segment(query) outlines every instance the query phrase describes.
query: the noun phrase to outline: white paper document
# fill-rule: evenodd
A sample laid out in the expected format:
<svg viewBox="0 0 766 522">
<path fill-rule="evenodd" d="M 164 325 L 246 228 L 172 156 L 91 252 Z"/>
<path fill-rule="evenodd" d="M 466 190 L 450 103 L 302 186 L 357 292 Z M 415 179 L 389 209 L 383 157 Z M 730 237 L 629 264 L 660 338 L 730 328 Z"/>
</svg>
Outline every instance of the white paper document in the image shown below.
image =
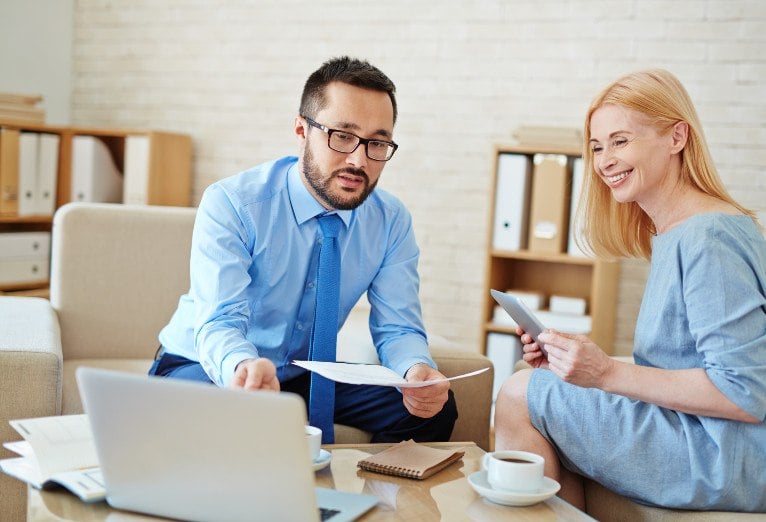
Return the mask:
<svg viewBox="0 0 766 522">
<path fill-rule="evenodd" d="M 361 364 L 337 362 L 303 361 L 293 361 L 293 364 L 317 373 L 333 381 L 351 384 L 389 386 L 403 388 L 423 387 L 442 382 L 474 376 L 490 369 L 485 368 L 464 374 L 448 378 L 413 382 L 407 381 L 392 370 L 381 365 Z"/>
<path fill-rule="evenodd" d="M 0 460 L 0 469 L 4 472 L 28 483 L 37 489 L 44 489 L 55 483 L 65 487 L 86 502 L 102 500 L 105 496 L 105 490 L 98 463 L 89 423 L 86 414 L 57 416 L 10 421 L 11 426 L 26 440 L 3 443 L 5 448 L 18 454 L 21 457 Z"/>
</svg>

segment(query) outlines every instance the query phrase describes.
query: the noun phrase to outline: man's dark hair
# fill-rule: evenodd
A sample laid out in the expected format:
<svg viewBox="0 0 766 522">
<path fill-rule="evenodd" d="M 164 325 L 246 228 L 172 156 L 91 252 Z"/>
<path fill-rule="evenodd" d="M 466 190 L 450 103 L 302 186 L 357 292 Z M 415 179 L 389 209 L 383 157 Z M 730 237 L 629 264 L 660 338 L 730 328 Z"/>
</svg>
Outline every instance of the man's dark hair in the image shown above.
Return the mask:
<svg viewBox="0 0 766 522">
<path fill-rule="evenodd" d="M 338 81 L 358 87 L 388 93 L 393 109 L 393 120 L 395 124 L 397 117 L 397 106 L 395 96 L 395 85 L 383 72 L 366 61 L 351 58 L 346 56 L 331 59 L 322 64 L 315 72 L 311 74 L 305 83 L 301 99 L 300 114 L 312 118 L 322 109 L 326 106 L 325 88 L 330 82 Z"/>
</svg>

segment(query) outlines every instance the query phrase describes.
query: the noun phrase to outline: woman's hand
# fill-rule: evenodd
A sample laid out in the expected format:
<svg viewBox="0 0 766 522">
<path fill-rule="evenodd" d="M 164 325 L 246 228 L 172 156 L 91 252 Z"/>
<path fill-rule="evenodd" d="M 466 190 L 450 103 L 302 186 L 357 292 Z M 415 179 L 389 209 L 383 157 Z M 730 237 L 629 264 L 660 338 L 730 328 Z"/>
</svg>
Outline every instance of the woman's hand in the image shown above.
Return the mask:
<svg viewBox="0 0 766 522">
<path fill-rule="evenodd" d="M 564 381 L 583 387 L 603 388 L 604 381 L 615 365 L 615 361 L 606 354 L 602 349 L 586 336 L 560 333 L 549 329 L 538 337 L 539 342 L 543 343 L 547 353 L 547 367 Z M 542 354 L 536 344 L 532 344 L 540 354 Z"/>
<path fill-rule="evenodd" d="M 523 345 L 522 350 L 522 357 L 524 361 L 534 368 L 548 368 L 549 364 L 545 354 L 540 348 L 538 344 L 532 339 L 531 335 L 527 334 L 521 327 L 517 327 L 516 331 Z"/>
</svg>

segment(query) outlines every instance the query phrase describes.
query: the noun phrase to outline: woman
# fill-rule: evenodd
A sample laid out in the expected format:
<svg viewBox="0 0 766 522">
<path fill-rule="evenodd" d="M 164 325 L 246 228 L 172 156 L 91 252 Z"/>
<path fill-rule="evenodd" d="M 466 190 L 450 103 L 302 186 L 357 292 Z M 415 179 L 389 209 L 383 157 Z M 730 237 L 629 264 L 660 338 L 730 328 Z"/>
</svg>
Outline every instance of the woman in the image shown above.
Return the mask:
<svg viewBox="0 0 766 522">
<path fill-rule="evenodd" d="M 525 359 L 534 369 L 517 372 L 506 381 L 496 402 L 496 448 L 529 450 L 546 457 L 546 475 L 561 482 L 560 496 L 578 507 L 584 507 L 582 476 L 594 479 L 614 491 L 642 503 L 664 507 L 703 510 L 766 511 L 766 422 L 766 243 L 752 213 L 729 197 L 711 160 L 696 111 L 683 85 L 668 71 L 652 70 L 629 74 L 608 86 L 591 104 L 585 122 L 585 177 L 581 202 L 586 248 L 603 258 L 644 257 L 652 263 L 636 326 L 633 365 L 612 359 L 587 337 L 549 331 L 540 335 L 548 356 L 520 329 Z"/>
</svg>

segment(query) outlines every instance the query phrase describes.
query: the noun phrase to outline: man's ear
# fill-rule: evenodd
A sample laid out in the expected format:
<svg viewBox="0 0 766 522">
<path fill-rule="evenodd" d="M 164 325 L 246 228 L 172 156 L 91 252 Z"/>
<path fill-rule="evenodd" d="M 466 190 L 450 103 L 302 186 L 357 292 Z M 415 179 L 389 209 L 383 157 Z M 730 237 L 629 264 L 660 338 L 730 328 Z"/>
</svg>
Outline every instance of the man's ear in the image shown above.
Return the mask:
<svg viewBox="0 0 766 522">
<path fill-rule="evenodd" d="M 297 115 L 294 120 L 294 132 L 298 141 L 299 146 L 303 147 L 305 143 L 307 130 L 307 124 L 303 118 Z"/>
<path fill-rule="evenodd" d="M 687 122 L 683 121 L 679 121 L 673 126 L 672 133 L 672 152 L 677 153 L 684 149 L 688 140 L 689 126 Z"/>
</svg>

